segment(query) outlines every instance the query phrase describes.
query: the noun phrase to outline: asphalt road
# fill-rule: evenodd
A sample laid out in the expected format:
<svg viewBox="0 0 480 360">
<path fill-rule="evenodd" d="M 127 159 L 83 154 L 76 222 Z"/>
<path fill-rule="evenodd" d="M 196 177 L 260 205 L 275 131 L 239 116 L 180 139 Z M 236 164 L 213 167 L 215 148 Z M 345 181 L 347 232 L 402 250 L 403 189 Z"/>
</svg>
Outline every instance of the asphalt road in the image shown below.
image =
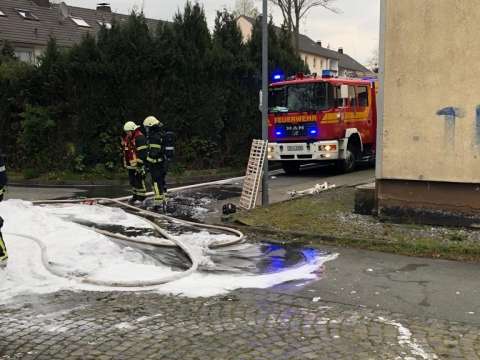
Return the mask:
<svg viewBox="0 0 480 360">
<path fill-rule="evenodd" d="M 327 181 L 330 185 L 342 186 L 347 185 L 351 186 L 373 181 L 375 177 L 374 170 L 370 168 L 362 169 L 352 173 L 344 174 L 337 174 L 332 167 L 317 167 L 303 168 L 300 174 L 291 176 L 285 175 L 282 170 L 272 171 L 269 180 L 269 189 L 270 201 L 273 203 L 286 200 L 290 198 L 288 193 L 295 190 L 300 191 L 313 187 L 317 184 L 322 184 Z M 123 187 L 108 186 L 88 187 L 24 187 L 10 186 L 5 198 L 28 200 L 28 201 L 67 198 L 77 196 L 102 196 L 108 197 L 115 196 L 122 196 L 128 194 L 128 190 Z M 238 182 L 238 186 L 241 186 L 241 182 Z"/>
<path fill-rule="evenodd" d="M 284 294 L 293 294 L 307 298 L 320 297 L 323 301 L 369 308 L 386 310 L 390 312 L 477 325 L 480 325 L 480 308 L 478 280 L 480 276 L 480 264 L 410 257 L 364 250 L 342 248 L 322 247 L 322 249 L 341 254 L 335 261 L 328 262 L 322 280 L 303 287 L 284 287 L 280 285 L 274 291 Z"/>
<path fill-rule="evenodd" d="M 296 175 L 286 175 L 280 170 L 269 177 L 269 192 L 270 202 L 273 203 L 288 200 L 290 197 L 289 192 L 296 191 L 302 191 L 313 187 L 318 184 L 322 184 L 326 181 L 329 185 L 342 186 L 353 186 L 370 182 L 375 181 L 375 171 L 371 168 L 362 168 L 352 173 L 342 174 L 337 173 L 333 167 L 321 167 L 319 166 L 306 168 L 301 170 L 300 174 Z"/>
</svg>

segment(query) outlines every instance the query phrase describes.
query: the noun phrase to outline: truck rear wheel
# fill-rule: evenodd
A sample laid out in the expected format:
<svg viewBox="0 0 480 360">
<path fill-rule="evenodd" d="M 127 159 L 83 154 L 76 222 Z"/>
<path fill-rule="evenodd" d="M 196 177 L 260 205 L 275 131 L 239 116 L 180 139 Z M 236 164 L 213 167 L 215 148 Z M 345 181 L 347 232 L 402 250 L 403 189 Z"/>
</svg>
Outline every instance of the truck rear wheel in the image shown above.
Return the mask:
<svg viewBox="0 0 480 360">
<path fill-rule="evenodd" d="M 282 162 L 282 167 L 284 171 L 287 175 L 291 175 L 298 174 L 300 171 L 300 164 L 297 162 L 292 161 L 290 162 Z"/>
</svg>

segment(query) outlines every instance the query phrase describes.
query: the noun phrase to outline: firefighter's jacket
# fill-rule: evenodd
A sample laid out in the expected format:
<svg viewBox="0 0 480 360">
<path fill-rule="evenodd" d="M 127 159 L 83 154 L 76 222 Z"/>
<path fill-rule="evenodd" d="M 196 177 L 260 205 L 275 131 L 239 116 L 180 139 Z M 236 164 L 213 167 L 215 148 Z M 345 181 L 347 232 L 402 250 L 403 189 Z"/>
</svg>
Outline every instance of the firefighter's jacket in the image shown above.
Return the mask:
<svg viewBox="0 0 480 360">
<path fill-rule="evenodd" d="M 147 140 L 148 148 L 147 163 L 152 164 L 158 164 L 163 163 L 165 155 L 164 144 L 164 135 L 160 127 L 154 126 L 149 129 Z"/>
<path fill-rule="evenodd" d="M 124 161 L 124 166 L 128 169 L 136 169 L 142 167 L 147 157 L 147 144 L 146 139 L 140 129 L 136 129 L 131 135 L 125 135 L 122 140 L 123 151 Z"/>
<path fill-rule="evenodd" d="M 0 202 L 3 198 L 3 194 L 4 195 L 7 183 L 7 178 L 6 169 L 5 158 L 0 152 Z"/>
</svg>

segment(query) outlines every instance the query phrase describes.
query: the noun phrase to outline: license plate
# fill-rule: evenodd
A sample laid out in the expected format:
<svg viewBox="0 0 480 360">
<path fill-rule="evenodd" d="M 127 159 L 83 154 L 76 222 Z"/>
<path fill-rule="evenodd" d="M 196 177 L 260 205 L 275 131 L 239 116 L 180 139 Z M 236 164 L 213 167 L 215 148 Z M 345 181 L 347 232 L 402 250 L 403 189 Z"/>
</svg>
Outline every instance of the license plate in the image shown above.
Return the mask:
<svg viewBox="0 0 480 360">
<path fill-rule="evenodd" d="M 294 146 L 287 146 L 287 151 L 303 151 L 304 149 L 305 148 L 301 145 L 296 145 Z"/>
<path fill-rule="evenodd" d="M 305 126 L 303 125 L 287 125 L 285 128 L 287 136 L 293 137 L 296 136 L 304 136 L 305 132 Z"/>
</svg>

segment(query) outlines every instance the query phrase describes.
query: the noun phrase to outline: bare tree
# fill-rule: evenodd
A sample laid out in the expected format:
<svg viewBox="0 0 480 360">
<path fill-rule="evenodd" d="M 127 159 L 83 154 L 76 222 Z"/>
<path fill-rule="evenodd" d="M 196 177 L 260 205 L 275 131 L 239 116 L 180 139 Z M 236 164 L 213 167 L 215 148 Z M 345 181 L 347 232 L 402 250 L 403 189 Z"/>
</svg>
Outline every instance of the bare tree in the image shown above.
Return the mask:
<svg viewBox="0 0 480 360">
<path fill-rule="evenodd" d="M 372 72 L 377 73 L 378 73 L 379 69 L 379 53 L 378 49 L 374 49 L 372 52 L 372 53 L 368 59 L 367 60 L 367 68 L 369 68 Z"/>
<path fill-rule="evenodd" d="M 270 0 L 270 2 L 277 6 L 281 10 L 284 21 L 284 25 L 286 29 L 290 32 L 293 32 L 293 0 Z"/>
<path fill-rule="evenodd" d="M 295 48 L 298 55 L 299 51 L 300 22 L 307 14 L 310 10 L 316 7 L 322 7 L 334 13 L 340 13 L 340 10 L 334 6 L 335 0 L 269 0 L 281 10 L 286 28 L 294 34 Z"/>
<path fill-rule="evenodd" d="M 240 16 L 242 15 L 255 18 L 257 17 L 259 13 L 258 10 L 255 5 L 253 0 L 236 0 L 235 5 L 235 9 L 233 13 L 236 16 Z"/>
</svg>

